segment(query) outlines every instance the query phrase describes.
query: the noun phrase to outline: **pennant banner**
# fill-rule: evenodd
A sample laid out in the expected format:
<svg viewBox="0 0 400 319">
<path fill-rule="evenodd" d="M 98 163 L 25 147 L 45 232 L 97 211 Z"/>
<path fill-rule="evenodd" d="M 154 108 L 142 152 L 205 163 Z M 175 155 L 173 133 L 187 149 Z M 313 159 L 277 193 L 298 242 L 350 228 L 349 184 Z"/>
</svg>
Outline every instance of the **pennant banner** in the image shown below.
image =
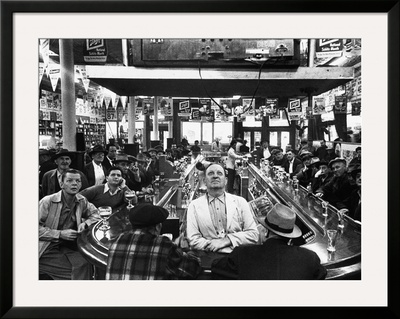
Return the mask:
<svg viewBox="0 0 400 319">
<path fill-rule="evenodd" d="M 42 57 L 44 64 L 44 68 L 46 69 L 49 63 L 49 39 L 40 39 L 40 51 L 42 55 Z"/>
<path fill-rule="evenodd" d="M 49 67 L 49 76 L 52 86 L 53 91 L 55 91 L 57 86 L 58 81 L 60 77 L 60 66 L 57 64 L 50 64 Z"/>
<path fill-rule="evenodd" d="M 41 83 L 41 82 L 44 72 L 44 67 L 45 69 L 44 63 L 40 62 L 39 65 L 39 87 Z"/>
</svg>

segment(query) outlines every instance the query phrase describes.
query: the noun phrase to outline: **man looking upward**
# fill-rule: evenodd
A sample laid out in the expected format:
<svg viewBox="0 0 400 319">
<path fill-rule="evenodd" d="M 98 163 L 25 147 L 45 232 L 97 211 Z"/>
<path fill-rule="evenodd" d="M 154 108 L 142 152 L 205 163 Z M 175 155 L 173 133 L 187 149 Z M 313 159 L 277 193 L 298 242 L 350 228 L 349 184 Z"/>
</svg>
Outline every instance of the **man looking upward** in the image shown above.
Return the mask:
<svg viewBox="0 0 400 319">
<path fill-rule="evenodd" d="M 212 163 L 206 168 L 205 173 L 204 182 L 207 188 L 207 194 L 192 201 L 189 205 L 187 213 L 187 235 L 191 248 L 197 250 L 204 250 L 216 252 L 224 252 L 228 253 L 232 251 L 234 247 L 245 244 L 256 244 L 258 241 L 259 233 L 248 203 L 244 198 L 225 192 L 225 187 L 227 182 L 224 169 L 220 164 Z"/>
</svg>

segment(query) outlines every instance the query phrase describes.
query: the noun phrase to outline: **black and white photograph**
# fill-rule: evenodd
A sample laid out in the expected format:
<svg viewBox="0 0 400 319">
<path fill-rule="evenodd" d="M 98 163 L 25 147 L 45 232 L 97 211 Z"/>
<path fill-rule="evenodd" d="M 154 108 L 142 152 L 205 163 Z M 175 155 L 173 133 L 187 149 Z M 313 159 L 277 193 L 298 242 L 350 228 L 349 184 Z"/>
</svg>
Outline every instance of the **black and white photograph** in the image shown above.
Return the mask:
<svg viewBox="0 0 400 319">
<path fill-rule="evenodd" d="M 13 127 L 15 167 L 28 154 L 38 160 L 28 179 L 20 170 L 14 171 L 14 235 L 13 284 L 18 294 L 14 302 L 23 307 L 97 307 L 136 307 L 184 307 L 353 306 L 384 305 L 389 283 L 382 280 L 387 272 L 387 225 L 389 218 L 386 162 L 374 167 L 371 155 L 387 151 L 388 98 L 382 95 L 371 97 L 371 87 L 382 93 L 387 83 L 372 76 L 387 77 L 386 69 L 375 72 L 372 61 L 379 52 L 363 30 L 347 32 L 324 27 L 320 32 L 258 32 L 241 31 L 227 16 L 217 16 L 236 32 L 182 31 L 179 26 L 204 19 L 191 14 L 160 16 L 153 14 L 159 25 L 168 25 L 168 33 L 155 26 L 145 32 L 120 30 L 74 31 L 33 32 L 26 35 L 28 50 L 22 55 L 21 27 L 36 17 L 17 16 L 14 27 L 18 40 L 13 48 L 14 61 L 28 54 L 31 67 L 15 66 L 14 104 L 13 116 L 19 125 Z M 134 26 L 143 25 L 152 15 L 135 15 L 132 21 L 109 15 L 124 26 L 133 21 Z M 62 16 L 44 14 L 50 26 L 67 22 Z M 289 289 L 310 291 L 283 299 L 278 296 Z M 29 181 L 29 198 L 21 200 L 22 180 Z M 78 291 L 90 291 L 86 299 L 63 297 Z M 22 245 L 21 229 L 32 238 Z M 384 29 L 385 18 L 378 16 L 376 26 Z M 29 297 L 29 287 L 43 293 Z M 382 293 L 363 297 L 371 288 Z M 97 20 L 91 16 L 85 16 L 86 24 Z M 382 176 L 371 176 L 372 170 L 382 172 Z M 15 94 L 26 84 L 26 93 Z M 241 13 L 250 22 L 254 17 Z M 276 16 L 267 21 L 282 21 Z M 369 20 L 361 16 L 360 24 Z M 375 100 L 382 104 L 378 111 Z M 61 290 L 59 295 L 49 294 Z"/>
</svg>

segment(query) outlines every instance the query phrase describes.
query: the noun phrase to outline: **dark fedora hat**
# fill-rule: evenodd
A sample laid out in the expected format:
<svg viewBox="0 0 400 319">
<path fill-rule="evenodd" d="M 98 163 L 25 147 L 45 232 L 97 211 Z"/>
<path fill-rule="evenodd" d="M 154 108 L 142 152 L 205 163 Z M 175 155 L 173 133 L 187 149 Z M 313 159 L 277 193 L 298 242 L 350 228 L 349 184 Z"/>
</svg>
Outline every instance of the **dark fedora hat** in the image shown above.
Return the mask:
<svg viewBox="0 0 400 319">
<path fill-rule="evenodd" d="M 306 150 L 304 150 L 300 152 L 299 155 L 302 161 L 303 160 L 304 160 L 312 158 L 312 153 Z"/>
<path fill-rule="evenodd" d="M 346 164 L 346 160 L 343 158 L 338 157 L 334 159 L 333 159 L 329 162 L 328 166 L 331 168 L 333 164 L 337 162 L 341 162 L 345 164 Z"/>
<path fill-rule="evenodd" d="M 66 156 L 70 157 L 71 160 L 75 158 L 75 152 L 70 151 L 67 149 L 61 149 L 51 157 L 52 160 L 56 160 L 58 158 L 62 156 Z"/>
<path fill-rule="evenodd" d="M 315 167 L 319 168 L 321 165 L 325 165 L 328 166 L 328 162 L 327 161 L 323 159 L 324 160 L 321 160 L 319 161 L 314 164 L 315 166 Z"/>
<path fill-rule="evenodd" d="M 361 171 L 361 165 L 357 164 L 359 165 L 355 165 L 349 166 L 349 171 L 351 175 L 355 180 L 357 173 L 360 173 Z"/>
<path fill-rule="evenodd" d="M 100 145 L 95 145 L 90 151 L 89 153 L 88 153 L 91 158 L 94 153 L 104 153 L 105 155 L 109 153 Z"/>
<path fill-rule="evenodd" d="M 132 163 L 133 162 L 129 159 L 127 154 L 123 153 L 118 153 L 120 154 L 117 154 L 113 162 L 115 163 L 113 164 L 116 164 L 122 162 Z"/>
<path fill-rule="evenodd" d="M 296 238 L 301 236 L 302 232 L 299 227 L 295 224 L 296 218 L 296 214 L 292 209 L 287 206 L 280 203 L 276 203 L 266 215 L 265 219 L 261 218 L 259 221 L 267 228 L 273 232 L 281 236 L 289 238 Z"/>
<path fill-rule="evenodd" d="M 153 152 L 157 153 L 159 151 L 155 148 L 149 148 L 147 151 L 147 153 Z"/>
<path fill-rule="evenodd" d="M 321 160 L 317 157 L 312 157 L 311 160 L 310 165 L 315 165 L 316 166 L 320 161 Z"/>
<path fill-rule="evenodd" d="M 147 203 L 136 205 L 136 206 L 130 210 L 129 215 L 129 220 L 132 226 L 149 226 L 158 224 L 164 222 L 167 218 L 169 214 L 168 210 L 162 207 Z"/>
<path fill-rule="evenodd" d="M 145 163 L 146 162 L 149 160 L 147 156 L 146 155 L 142 153 L 138 153 L 136 157 L 135 158 L 136 161 L 139 162 Z"/>
</svg>

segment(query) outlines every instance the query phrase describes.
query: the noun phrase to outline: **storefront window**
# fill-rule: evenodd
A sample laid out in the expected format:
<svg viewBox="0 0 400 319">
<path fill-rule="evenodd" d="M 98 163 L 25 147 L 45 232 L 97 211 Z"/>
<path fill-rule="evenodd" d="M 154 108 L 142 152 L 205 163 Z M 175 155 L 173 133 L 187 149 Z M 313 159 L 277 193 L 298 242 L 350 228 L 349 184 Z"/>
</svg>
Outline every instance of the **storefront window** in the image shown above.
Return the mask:
<svg viewBox="0 0 400 319">
<path fill-rule="evenodd" d="M 234 125 L 230 122 L 223 122 L 219 123 L 213 123 L 214 125 L 214 133 L 213 140 L 217 137 L 221 139 L 221 143 L 228 143 L 230 142 L 230 138 L 228 136 L 232 135 L 232 125 Z"/>
<path fill-rule="evenodd" d="M 212 137 L 213 129 L 213 123 L 201 123 L 203 124 L 202 141 L 203 144 L 211 144 L 213 140 L 213 135 Z"/>
<path fill-rule="evenodd" d="M 185 136 L 190 144 L 194 144 L 195 139 L 196 140 L 201 140 L 201 124 L 203 123 L 197 122 L 181 122 L 182 132 L 182 137 Z"/>
<path fill-rule="evenodd" d="M 182 122 L 181 129 L 182 127 L 182 136 L 186 136 L 190 144 L 193 144 L 195 140 L 199 140 L 201 143 L 208 142 L 210 145 L 216 137 L 220 138 L 222 143 L 229 143 L 230 141 L 228 136 L 232 135 L 232 122 L 215 123 L 205 122 Z"/>
</svg>

